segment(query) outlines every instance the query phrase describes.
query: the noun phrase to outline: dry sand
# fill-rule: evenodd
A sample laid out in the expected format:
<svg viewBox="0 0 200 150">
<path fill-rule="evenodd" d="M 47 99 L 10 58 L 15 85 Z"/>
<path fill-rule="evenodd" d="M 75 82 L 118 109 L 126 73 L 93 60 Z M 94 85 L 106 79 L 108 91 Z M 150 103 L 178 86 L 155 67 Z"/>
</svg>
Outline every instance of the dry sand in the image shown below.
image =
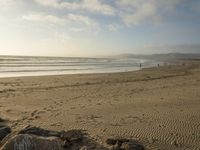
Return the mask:
<svg viewBox="0 0 200 150">
<path fill-rule="evenodd" d="M 187 63 L 189 64 L 147 69 L 135 72 L 106 74 L 72 75 L 35 77 L 8 78 L 0 79 L 0 117 L 7 119 L 12 127 L 17 130 L 28 124 L 39 126 L 43 128 L 55 130 L 82 129 L 87 130 L 90 136 L 100 144 L 104 145 L 106 138 L 114 136 L 137 139 L 145 145 L 147 149 L 164 149 L 168 150 L 179 149 L 200 149 L 200 64 Z"/>
</svg>

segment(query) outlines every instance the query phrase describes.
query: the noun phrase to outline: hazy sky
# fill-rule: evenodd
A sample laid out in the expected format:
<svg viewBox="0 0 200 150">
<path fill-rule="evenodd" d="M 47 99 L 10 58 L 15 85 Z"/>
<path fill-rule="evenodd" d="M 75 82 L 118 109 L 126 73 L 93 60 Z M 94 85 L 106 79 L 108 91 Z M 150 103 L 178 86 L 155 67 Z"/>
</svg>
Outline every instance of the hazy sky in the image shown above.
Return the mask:
<svg viewBox="0 0 200 150">
<path fill-rule="evenodd" d="M 85 56 L 106 55 L 126 53 L 152 53 L 175 52 L 200 52 L 200 0 L 0 0 L 0 54 L 25 55 L 43 55 L 66 56 Z"/>
</svg>

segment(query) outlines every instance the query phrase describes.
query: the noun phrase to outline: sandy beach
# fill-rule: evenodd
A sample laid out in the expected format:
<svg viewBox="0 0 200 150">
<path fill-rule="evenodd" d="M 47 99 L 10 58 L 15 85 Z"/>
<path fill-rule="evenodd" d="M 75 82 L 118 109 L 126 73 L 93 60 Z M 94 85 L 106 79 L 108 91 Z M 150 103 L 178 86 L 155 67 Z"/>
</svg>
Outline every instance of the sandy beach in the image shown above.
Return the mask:
<svg viewBox="0 0 200 150">
<path fill-rule="evenodd" d="M 105 140 L 109 137 L 119 137 L 136 139 L 142 143 L 148 149 L 159 149 L 172 150 L 179 149 L 196 150 L 200 149 L 200 65 L 197 61 L 196 63 L 186 63 L 183 65 L 179 65 L 150 68 L 139 71 L 122 73 L 98 74 L 70 75 L 30 77 L 4 78 L 0 78 L 0 117 L 7 120 L 12 129 L 18 130 L 27 125 L 31 125 L 53 130 L 62 130 L 79 129 L 86 130 L 90 137 L 98 143 L 106 147 Z"/>
</svg>

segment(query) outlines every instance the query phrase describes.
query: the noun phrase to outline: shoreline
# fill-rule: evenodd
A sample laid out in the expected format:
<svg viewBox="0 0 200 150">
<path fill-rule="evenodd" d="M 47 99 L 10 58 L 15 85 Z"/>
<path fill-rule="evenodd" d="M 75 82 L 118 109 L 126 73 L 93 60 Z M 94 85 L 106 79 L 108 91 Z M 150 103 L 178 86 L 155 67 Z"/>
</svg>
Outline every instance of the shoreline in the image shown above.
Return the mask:
<svg viewBox="0 0 200 150">
<path fill-rule="evenodd" d="M 161 60 L 157 59 L 159 60 L 154 60 L 156 62 L 160 62 L 159 66 L 157 66 L 157 64 L 154 66 L 145 67 L 139 68 L 139 66 L 136 70 L 128 71 L 111 72 L 100 72 L 94 73 L 96 72 L 86 73 L 69 73 L 51 74 L 35 75 L 28 75 L 16 76 L 4 77 L 0 76 L 0 79 L 13 78 L 22 78 L 31 77 L 29 78 L 34 77 L 40 77 L 63 76 L 67 76 L 86 75 L 86 76 L 89 75 L 96 75 L 109 74 L 113 75 L 112 74 L 131 73 L 132 73 L 145 70 L 147 69 L 151 69 L 167 67 L 180 66 L 182 66 L 184 64 L 197 64 L 199 63 L 199 59 L 189 59 L 179 60 L 173 59 L 165 60 Z M 148 60 L 152 60 L 153 59 L 150 59 Z M 13 73 L 15 73 L 14 71 Z"/>
<path fill-rule="evenodd" d="M 128 59 L 122 58 L 107 58 L 103 58 L 99 61 L 93 59 L 79 58 L 74 58 L 72 59 L 66 58 L 62 60 L 62 59 L 51 58 L 47 59 L 41 59 L 37 58 L 31 59 L 32 58 L 23 59 L 16 56 L 16 58 L 10 59 L 2 58 L 0 65 L 1 66 L 0 71 L 0 78 L 9 77 L 14 77 L 35 76 L 45 76 L 52 75 L 81 74 L 114 73 L 124 72 L 131 71 L 136 71 L 141 69 L 140 64 L 142 64 L 142 67 L 147 68 L 156 66 L 159 62 L 162 66 L 162 62 L 156 60 L 150 59 L 141 59 L 131 58 L 133 59 L 127 58 Z"/>
<path fill-rule="evenodd" d="M 143 69 L 138 71 L 115 73 L 91 74 L 62 75 L 0 78 L 0 118 L 8 120 L 8 124 L 15 130 L 19 130 L 28 125 L 37 126 L 46 129 L 59 131 L 64 130 L 78 129 L 87 131 L 91 138 L 100 144 L 104 144 L 106 139 L 110 137 L 119 137 L 135 139 L 142 143 L 148 149 L 157 149 L 161 148 L 170 149 L 180 149 L 189 148 L 194 149 L 200 147 L 198 135 L 195 134 L 199 131 L 198 125 L 200 116 L 200 104 L 199 100 L 200 80 L 200 63 L 189 62 L 183 65 L 179 64 L 170 66 L 163 66 Z"/>
<path fill-rule="evenodd" d="M 148 67 L 138 68 L 137 70 L 127 71 L 111 72 L 104 72 L 100 73 L 102 72 L 98 73 L 99 72 L 95 73 L 96 72 L 92 73 L 94 72 L 88 73 L 77 73 L 61 74 L 63 73 L 59 74 L 51 74 L 47 75 L 49 74 L 39 75 L 32 75 L 18 76 L 2 77 L 0 75 L 0 79 L 18 78 L 29 78 L 30 76 L 30 78 L 34 77 L 32 78 L 37 77 L 45 77 L 60 76 L 74 76 L 79 75 L 81 76 L 86 75 L 84 76 L 91 75 L 107 75 L 105 74 L 109 75 L 118 74 L 128 73 L 132 73 L 142 71 L 148 69 L 152 69 L 165 67 L 176 66 L 181 64 L 175 63 L 172 65 L 166 65 L 154 66 Z"/>
</svg>

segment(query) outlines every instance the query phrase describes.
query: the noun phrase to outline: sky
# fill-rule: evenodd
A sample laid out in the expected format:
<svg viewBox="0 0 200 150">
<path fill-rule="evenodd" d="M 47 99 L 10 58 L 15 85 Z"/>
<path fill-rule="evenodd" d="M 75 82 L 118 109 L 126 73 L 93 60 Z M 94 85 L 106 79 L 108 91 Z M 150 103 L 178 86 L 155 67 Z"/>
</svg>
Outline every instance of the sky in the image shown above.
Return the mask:
<svg viewBox="0 0 200 150">
<path fill-rule="evenodd" d="M 200 53 L 200 0 L 0 0 L 0 55 L 28 55 L 51 56 L 87 56 L 114 55 L 126 53 L 141 54 L 164 53 L 180 52 L 189 53 Z"/>
</svg>

